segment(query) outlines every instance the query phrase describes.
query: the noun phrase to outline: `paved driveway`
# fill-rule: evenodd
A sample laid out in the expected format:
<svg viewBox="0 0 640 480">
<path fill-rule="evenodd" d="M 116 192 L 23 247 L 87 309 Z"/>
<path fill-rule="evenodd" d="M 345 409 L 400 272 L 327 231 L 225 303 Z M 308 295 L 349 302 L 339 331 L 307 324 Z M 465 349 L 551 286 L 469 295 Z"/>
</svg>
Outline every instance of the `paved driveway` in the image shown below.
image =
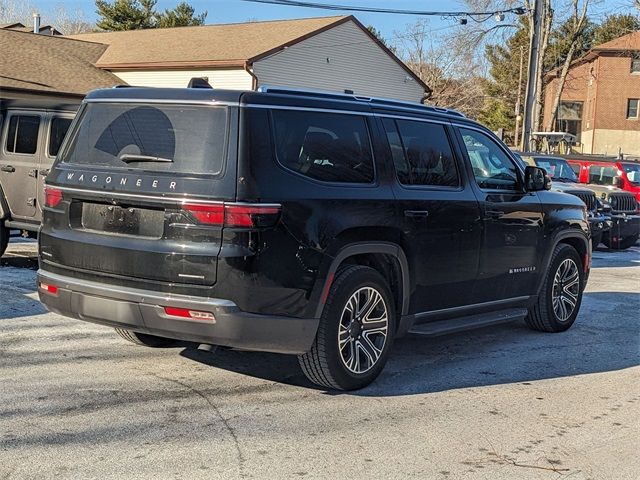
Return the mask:
<svg viewBox="0 0 640 480">
<path fill-rule="evenodd" d="M 299 371 L 295 357 L 220 350 L 214 354 L 186 348 L 155 350 L 126 344 L 108 328 L 69 319 L 44 311 L 34 290 L 35 266 L 33 242 L 10 245 L 9 255 L 0 262 L 0 479 L 55 478 L 138 479 L 289 478 L 555 479 L 638 480 L 640 464 L 640 248 L 621 253 L 595 252 L 593 272 L 578 321 L 570 331 L 557 335 L 532 332 L 518 323 L 433 339 L 407 337 L 397 342 L 386 370 L 374 385 L 356 393 L 332 394 L 313 388 Z"/>
</svg>

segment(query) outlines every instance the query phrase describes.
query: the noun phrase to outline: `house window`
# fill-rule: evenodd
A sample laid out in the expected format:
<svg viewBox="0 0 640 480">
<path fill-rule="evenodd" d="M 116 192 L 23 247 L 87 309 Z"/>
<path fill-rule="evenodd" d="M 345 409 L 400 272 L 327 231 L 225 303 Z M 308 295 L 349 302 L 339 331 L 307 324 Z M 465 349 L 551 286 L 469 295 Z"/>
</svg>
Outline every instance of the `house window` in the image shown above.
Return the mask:
<svg viewBox="0 0 640 480">
<path fill-rule="evenodd" d="M 634 74 L 640 74 L 640 54 L 637 53 L 632 56 L 631 63 L 631 73 Z"/>
<path fill-rule="evenodd" d="M 639 108 L 640 100 L 638 99 L 629 99 L 628 101 L 627 114 L 627 118 L 630 119 L 638 119 L 639 112 Z"/>
<path fill-rule="evenodd" d="M 558 112 L 557 131 L 569 133 L 574 135 L 578 144 L 580 141 L 582 125 L 583 102 L 561 101 Z"/>
</svg>

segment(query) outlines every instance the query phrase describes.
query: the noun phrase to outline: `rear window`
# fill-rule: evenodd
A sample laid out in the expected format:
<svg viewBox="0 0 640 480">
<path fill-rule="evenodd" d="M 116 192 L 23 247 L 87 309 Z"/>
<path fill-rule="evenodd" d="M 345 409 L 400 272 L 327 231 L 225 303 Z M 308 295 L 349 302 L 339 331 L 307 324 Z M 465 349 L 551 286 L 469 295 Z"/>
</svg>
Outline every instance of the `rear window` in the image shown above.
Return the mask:
<svg viewBox="0 0 640 480">
<path fill-rule="evenodd" d="M 222 107 L 206 107 L 183 105 L 156 105 L 88 103 L 83 111 L 79 126 L 72 135 L 72 139 L 61 156 L 61 162 L 74 164 L 154 171 L 166 171 L 176 173 L 189 173 L 218 174 L 223 170 L 227 133 L 227 109 Z"/>
<path fill-rule="evenodd" d="M 305 111 L 291 111 L 273 110 L 272 115 L 274 127 L 277 160 L 285 167 L 302 175 L 321 181 L 351 183 L 371 183 L 374 178 L 374 168 L 370 140 L 365 118 L 357 115 L 336 114 Z"/>
</svg>

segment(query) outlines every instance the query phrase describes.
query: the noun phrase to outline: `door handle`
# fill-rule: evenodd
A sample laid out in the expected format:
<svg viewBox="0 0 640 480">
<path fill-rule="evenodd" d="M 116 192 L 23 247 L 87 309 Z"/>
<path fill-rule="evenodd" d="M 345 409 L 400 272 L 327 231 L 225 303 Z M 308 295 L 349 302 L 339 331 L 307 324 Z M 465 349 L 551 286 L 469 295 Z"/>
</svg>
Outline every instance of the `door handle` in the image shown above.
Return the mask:
<svg viewBox="0 0 640 480">
<path fill-rule="evenodd" d="M 404 213 L 405 217 L 413 218 L 418 219 L 425 219 L 429 216 L 429 211 L 425 210 L 405 210 Z"/>
<path fill-rule="evenodd" d="M 10 165 L 4 165 L 6 166 L 2 166 L 0 169 L 1 170 L 4 172 L 12 173 L 15 172 L 15 167 L 14 167 Z"/>
<path fill-rule="evenodd" d="M 500 218 L 505 215 L 505 211 L 493 210 L 488 210 L 486 211 L 485 212 L 485 216 L 488 218 L 496 219 Z"/>
</svg>

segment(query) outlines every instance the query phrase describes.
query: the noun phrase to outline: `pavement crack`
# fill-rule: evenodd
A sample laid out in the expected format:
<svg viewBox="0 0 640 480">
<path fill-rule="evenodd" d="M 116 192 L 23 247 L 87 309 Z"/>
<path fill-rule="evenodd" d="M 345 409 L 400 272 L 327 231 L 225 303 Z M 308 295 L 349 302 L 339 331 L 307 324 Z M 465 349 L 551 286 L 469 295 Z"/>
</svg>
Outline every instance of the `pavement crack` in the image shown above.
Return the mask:
<svg viewBox="0 0 640 480">
<path fill-rule="evenodd" d="M 155 373 L 145 372 L 156 378 L 173 383 L 189 390 L 197 395 L 205 401 L 213 410 L 224 426 L 233 441 L 237 456 L 239 474 L 242 478 L 246 476 L 244 472 L 245 464 L 245 458 L 241 448 L 239 438 L 236 431 L 231 425 L 229 421 L 222 413 L 217 405 L 203 392 L 185 382 L 175 379 L 164 377 Z"/>
</svg>

